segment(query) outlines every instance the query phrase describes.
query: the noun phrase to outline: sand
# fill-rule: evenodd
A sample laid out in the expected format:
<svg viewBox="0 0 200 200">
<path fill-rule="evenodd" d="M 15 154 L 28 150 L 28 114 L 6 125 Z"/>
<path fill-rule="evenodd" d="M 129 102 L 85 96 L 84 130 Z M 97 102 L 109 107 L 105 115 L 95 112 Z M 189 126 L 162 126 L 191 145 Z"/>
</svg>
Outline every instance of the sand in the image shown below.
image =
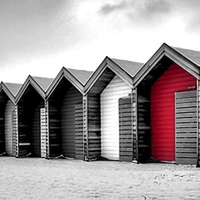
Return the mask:
<svg viewBox="0 0 200 200">
<path fill-rule="evenodd" d="M 0 157 L 0 199 L 32 199 L 36 200 L 44 199 L 48 200 L 55 199 L 139 199 L 145 200 L 146 199 L 168 199 L 172 200 L 177 199 L 200 199 L 200 168 L 196 168 L 196 166 L 190 165 L 160 164 L 136 164 L 127 162 L 105 161 L 83 162 L 85 161 L 76 160 L 60 159 L 48 160 L 40 158 L 24 158 L 22 159 L 10 157 Z"/>
</svg>

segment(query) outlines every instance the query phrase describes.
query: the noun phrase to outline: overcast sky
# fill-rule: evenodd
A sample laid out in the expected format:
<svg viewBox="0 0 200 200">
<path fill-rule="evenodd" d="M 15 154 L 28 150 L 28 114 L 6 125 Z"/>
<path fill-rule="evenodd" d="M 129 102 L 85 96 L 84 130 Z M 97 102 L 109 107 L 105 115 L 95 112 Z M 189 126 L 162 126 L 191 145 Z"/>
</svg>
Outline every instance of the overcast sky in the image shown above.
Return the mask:
<svg viewBox="0 0 200 200">
<path fill-rule="evenodd" d="M 106 56 L 114 58 L 136 61 L 141 62 L 146 62 L 152 55 L 164 42 L 172 46 L 186 48 L 200 51 L 200 0 L 93 0 L 0 0 L 0 81 L 23 83 L 29 74 L 34 76 L 55 77 L 63 66 L 70 68 L 90 70 L 94 71 L 100 64 Z"/>
</svg>

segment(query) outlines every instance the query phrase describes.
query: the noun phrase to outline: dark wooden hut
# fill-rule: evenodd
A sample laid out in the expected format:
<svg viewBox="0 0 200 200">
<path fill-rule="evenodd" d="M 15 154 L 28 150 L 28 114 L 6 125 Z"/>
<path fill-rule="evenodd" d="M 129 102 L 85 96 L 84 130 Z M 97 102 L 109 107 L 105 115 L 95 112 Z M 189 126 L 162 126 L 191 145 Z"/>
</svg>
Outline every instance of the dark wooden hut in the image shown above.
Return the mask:
<svg viewBox="0 0 200 200">
<path fill-rule="evenodd" d="M 45 105 L 45 93 L 52 80 L 51 78 L 47 78 L 37 77 L 28 76 L 28 77 L 22 86 L 16 97 L 16 111 L 17 121 L 16 125 L 17 137 L 18 138 L 17 143 L 17 148 L 16 157 L 25 157 L 29 155 L 36 157 L 46 157 L 46 128 Z"/>
<path fill-rule="evenodd" d="M 52 83 L 47 92 L 47 100 L 46 104 L 48 116 L 48 157 L 57 157 L 61 155 L 70 158 L 83 159 L 84 155 L 83 142 L 83 118 L 82 103 L 83 99 L 84 85 L 87 79 L 88 79 L 92 72 L 81 70 L 67 69 L 63 67 L 57 76 Z"/>
<path fill-rule="evenodd" d="M 15 156 L 16 152 L 16 135 L 14 134 L 13 125 L 14 119 L 15 99 L 16 95 L 19 90 L 21 86 L 21 84 L 9 83 L 5 83 L 1 82 L 0 89 L 0 154 L 3 155 Z"/>
<path fill-rule="evenodd" d="M 141 63 L 127 61 L 123 60 L 113 59 L 106 57 L 97 69 L 92 75 L 86 84 L 85 88 L 84 105 L 84 134 L 86 139 L 85 143 L 87 160 L 102 158 L 111 160 L 132 161 L 134 152 L 133 151 L 133 145 L 136 138 L 133 138 L 135 127 L 134 121 L 136 116 L 134 100 L 133 97 L 134 93 L 133 88 L 133 77 L 142 65 Z"/>
<path fill-rule="evenodd" d="M 135 147 L 136 155 L 138 161 L 144 161 L 150 159 L 156 161 L 163 161 L 188 164 L 199 164 L 199 104 L 199 97 L 200 93 L 199 88 L 199 78 L 200 56 L 200 52 L 178 48 L 173 48 L 164 43 L 140 70 L 134 78 L 134 84 L 137 109 L 137 124 L 136 132 L 137 144 Z"/>
</svg>

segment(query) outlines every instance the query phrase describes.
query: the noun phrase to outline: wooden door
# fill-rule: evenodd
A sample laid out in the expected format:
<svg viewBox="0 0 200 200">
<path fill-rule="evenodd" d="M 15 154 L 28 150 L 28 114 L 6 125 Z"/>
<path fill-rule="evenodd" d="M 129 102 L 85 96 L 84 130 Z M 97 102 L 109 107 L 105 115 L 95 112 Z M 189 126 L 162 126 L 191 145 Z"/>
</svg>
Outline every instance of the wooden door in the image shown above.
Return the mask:
<svg viewBox="0 0 200 200">
<path fill-rule="evenodd" d="M 185 92 L 181 92 L 175 93 L 175 117 L 176 123 L 175 121 L 176 137 L 175 136 L 176 145 L 175 143 L 176 149 L 176 163 L 189 164 L 196 164 L 197 160 L 197 92 L 195 91 L 187 91 Z"/>
</svg>

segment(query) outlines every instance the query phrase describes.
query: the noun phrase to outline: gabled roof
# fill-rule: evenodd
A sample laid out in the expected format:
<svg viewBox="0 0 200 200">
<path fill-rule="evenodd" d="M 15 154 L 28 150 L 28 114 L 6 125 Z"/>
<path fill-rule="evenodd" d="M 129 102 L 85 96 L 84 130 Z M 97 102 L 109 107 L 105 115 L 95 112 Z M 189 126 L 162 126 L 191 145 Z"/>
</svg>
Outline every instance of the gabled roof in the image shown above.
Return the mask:
<svg viewBox="0 0 200 200">
<path fill-rule="evenodd" d="M 199 79 L 200 52 L 196 51 L 189 50 L 180 48 L 172 47 L 168 45 L 165 43 L 164 42 L 161 46 L 153 55 L 141 68 L 137 73 L 134 78 L 134 87 L 136 87 L 143 79 L 156 65 L 164 56 L 168 57 L 171 60 L 177 64 L 189 73 L 198 79 Z"/>
<path fill-rule="evenodd" d="M 37 82 L 40 87 L 46 92 L 49 86 L 53 80 L 52 78 L 37 77 L 33 76 L 32 77 L 35 81 L 36 82 Z"/>
<path fill-rule="evenodd" d="M 105 58 L 96 70 L 92 75 L 87 82 L 85 86 L 85 93 L 88 93 L 100 77 L 106 70 L 106 69 L 110 69 L 113 73 L 117 75 L 124 81 L 132 88 L 133 86 L 133 78 L 137 72 L 143 64 L 141 63 L 123 60 L 115 59 L 114 58 L 112 59 L 106 56 Z"/>
<path fill-rule="evenodd" d="M 185 57 L 192 62 L 199 66 L 200 66 L 200 51 L 197 51 L 186 49 L 175 47 L 173 47 L 174 49 Z"/>
<path fill-rule="evenodd" d="M 140 68 L 143 64 L 143 63 L 136 62 L 124 60 L 120 60 L 118 59 L 112 58 L 113 61 L 131 76 L 132 76 L 133 78 L 136 73 Z"/>
<path fill-rule="evenodd" d="M 85 85 L 86 82 L 93 72 L 92 71 L 80 70 L 68 68 L 66 70 L 70 73 L 83 85 Z"/>
<path fill-rule="evenodd" d="M 31 85 L 32 85 L 35 90 L 40 94 L 42 98 L 45 98 L 46 93 L 47 89 L 48 88 L 50 84 L 53 80 L 52 78 L 37 77 L 33 77 L 29 75 L 28 77 L 20 89 L 16 97 L 16 103 L 20 100 L 22 96 L 30 84 Z"/>
<path fill-rule="evenodd" d="M 47 94 L 47 99 L 49 98 L 52 93 L 56 88 L 57 86 L 63 78 L 63 77 L 67 79 L 77 90 L 83 94 L 84 90 L 84 86 L 89 77 L 91 76 L 92 72 L 93 71 L 80 70 L 67 68 L 63 67 L 58 74 L 49 87 L 46 94 Z"/>
<path fill-rule="evenodd" d="M 19 90 L 22 85 L 23 84 L 11 83 L 7 83 L 1 82 L 0 91 L 3 90 L 12 102 L 15 103 L 15 98 Z"/>
</svg>

